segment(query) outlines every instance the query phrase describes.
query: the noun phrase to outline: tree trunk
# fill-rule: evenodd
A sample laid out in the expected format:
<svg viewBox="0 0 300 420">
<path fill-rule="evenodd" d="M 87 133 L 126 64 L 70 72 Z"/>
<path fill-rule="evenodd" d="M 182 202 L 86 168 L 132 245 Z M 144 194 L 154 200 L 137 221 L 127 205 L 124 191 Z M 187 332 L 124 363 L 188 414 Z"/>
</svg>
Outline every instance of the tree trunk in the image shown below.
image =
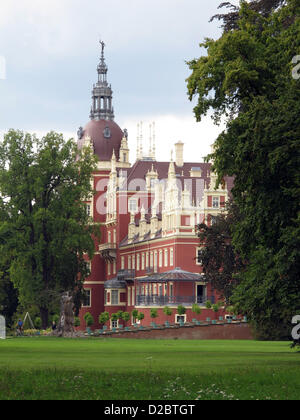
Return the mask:
<svg viewBox="0 0 300 420">
<path fill-rule="evenodd" d="M 41 320 L 42 322 L 42 329 L 45 330 L 48 328 L 48 323 L 49 315 L 48 308 L 42 307 L 40 309 Z"/>
</svg>

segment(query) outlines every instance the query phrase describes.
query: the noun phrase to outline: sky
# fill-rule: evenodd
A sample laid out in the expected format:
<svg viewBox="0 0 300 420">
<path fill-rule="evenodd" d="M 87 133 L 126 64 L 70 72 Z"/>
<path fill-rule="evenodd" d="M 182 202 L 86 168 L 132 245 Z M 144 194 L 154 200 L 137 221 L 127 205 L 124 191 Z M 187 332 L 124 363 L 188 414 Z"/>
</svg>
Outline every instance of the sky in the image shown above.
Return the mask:
<svg viewBox="0 0 300 420">
<path fill-rule="evenodd" d="M 210 146 L 223 128 L 214 125 L 209 116 L 197 124 L 193 112 L 194 103 L 188 100 L 186 79 L 191 74 L 186 62 L 205 54 L 205 50 L 198 45 L 207 37 L 217 39 L 221 34 L 220 23 L 216 21 L 209 23 L 210 17 L 217 13 L 221 0 L 23 0 L 1 0 L 0 25 L 0 137 L 10 128 L 19 129 L 41 135 L 53 130 L 64 134 L 66 138 L 75 137 L 77 130 L 89 121 L 92 85 L 98 80 L 96 70 L 100 56 L 100 38 L 106 43 L 105 53 L 109 82 L 112 86 L 115 121 L 123 129 L 127 127 L 131 152 L 131 162 L 135 159 L 137 124 L 143 120 L 145 142 L 147 141 L 149 124 L 155 121 L 156 125 L 157 160 L 170 160 L 171 150 L 178 139 L 185 143 L 184 156 L 185 161 L 199 161 L 210 152 Z"/>
</svg>

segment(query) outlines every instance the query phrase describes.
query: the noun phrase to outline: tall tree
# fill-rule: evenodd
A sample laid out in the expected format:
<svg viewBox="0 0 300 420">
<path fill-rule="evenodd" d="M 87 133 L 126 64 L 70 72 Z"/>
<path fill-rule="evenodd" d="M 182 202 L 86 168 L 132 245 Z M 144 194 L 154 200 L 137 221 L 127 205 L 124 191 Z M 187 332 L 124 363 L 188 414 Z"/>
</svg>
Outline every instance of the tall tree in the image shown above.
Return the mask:
<svg viewBox="0 0 300 420">
<path fill-rule="evenodd" d="M 246 265 L 234 248 L 232 242 L 232 230 L 239 217 L 238 209 L 231 202 L 229 206 L 229 212 L 225 215 L 220 215 L 216 217 L 214 223 L 210 226 L 203 224 L 198 225 L 198 236 L 200 240 L 200 249 L 198 253 L 198 261 L 202 266 L 205 281 L 210 284 L 214 289 L 218 291 L 228 305 L 234 290 L 240 281 L 239 275 L 244 269 Z"/>
<path fill-rule="evenodd" d="M 87 214 L 85 205 L 88 195 L 92 194 L 90 179 L 96 162 L 93 153 L 89 148 L 79 152 L 73 140 L 64 141 L 63 136 L 53 132 L 40 139 L 20 131 L 9 130 L 0 146 L 0 193 L 1 207 L 5 216 L 0 220 L 0 242 L 5 253 L 10 256 L 10 278 L 18 292 L 20 303 L 24 305 L 36 304 L 40 310 L 43 327 L 47 327 L 49 308 L 53 302 L 60 298 L 62 292 L 69 291 L 77 295 L 83 293 L 83 282 L 88 273 L 84 258 L 87 253 L 91 259 L 94 251 L 94 243 L 92 235 L 98 235 L 98 228 L 92 224 Z"/>
<path fill-rule="evenodd" d="M 241 281 L 232 298 L 236 305 L 251 318 L 260 331 L 281 331 L 281 336 L 288 335 L 291 319 L 300 309 L 300 283 L 298 275 L 300 267 L 300 249 L 298 245 L 300 189 L 299 169 L 300 131 L 300 81 L 292 77 L 292 58 L 299 54 L 300 38 L 300 3 L 295 0 L 287 0 L 283 6 L 265 15 L 256 11 L 246 1 L 241 1 L 236 28 L 226 32 L 217 40 L 207 39 L 202 45 L 207 49 L 207 55 L 188 62 L 192 73 L 188 80 L 189 98 L 199 97 L 194 111 L 198 121 L 212 109 L 215 121 L 225 120 L 226 128 L 216 139 L 214 152 L 210 157 L 220 180 L 226 175 L 235 176 L 235 184 L 232 192 L 235 204 L 239 207 L 241 218 L 235 225 L 233 231 L 233 244 L 236 250 L 249 264 L 241 276 Z"/>
</svg>

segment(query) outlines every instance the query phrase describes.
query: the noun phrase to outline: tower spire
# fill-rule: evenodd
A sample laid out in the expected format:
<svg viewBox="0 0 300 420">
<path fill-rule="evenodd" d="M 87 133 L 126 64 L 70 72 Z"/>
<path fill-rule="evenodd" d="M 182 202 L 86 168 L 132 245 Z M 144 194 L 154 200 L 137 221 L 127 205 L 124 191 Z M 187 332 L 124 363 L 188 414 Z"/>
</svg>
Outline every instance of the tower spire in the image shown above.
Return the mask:
<svg viewBox="0 0 300 420">
<path fill-rule="evenodd" d="M 111 85 L 108 84 L 107 80 L 107 76 L 108 68 L 105 62 L 105 58 L 104 53 L 105 43 L 100 40 L 101 50 L 100 64 L 97 67 L 98 78 L 98 82 L 93 85 L 92 96 L 92 106 L 90 116 L 91 120 L 99 120 L 103 119 L 108 120 L 114 120 L 114 111 L 112 105 L 112 93 Z"/>
</svg>

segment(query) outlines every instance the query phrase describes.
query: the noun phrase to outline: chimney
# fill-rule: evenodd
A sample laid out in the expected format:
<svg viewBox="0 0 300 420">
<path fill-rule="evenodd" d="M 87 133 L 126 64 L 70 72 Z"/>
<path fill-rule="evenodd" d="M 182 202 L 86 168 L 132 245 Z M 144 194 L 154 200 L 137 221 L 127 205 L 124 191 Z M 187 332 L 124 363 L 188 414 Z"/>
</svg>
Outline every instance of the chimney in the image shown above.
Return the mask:
<svg viewBox="0 0 300 420">
<path fill-rule="evenodd" d="M 183 144 L 180 140 L 179 142 L 175 144 L 175 162 L 178 167 L 183 167 L 184 163 L 183 157 L 183 153 L 184 143 Z"/>
</svg>

